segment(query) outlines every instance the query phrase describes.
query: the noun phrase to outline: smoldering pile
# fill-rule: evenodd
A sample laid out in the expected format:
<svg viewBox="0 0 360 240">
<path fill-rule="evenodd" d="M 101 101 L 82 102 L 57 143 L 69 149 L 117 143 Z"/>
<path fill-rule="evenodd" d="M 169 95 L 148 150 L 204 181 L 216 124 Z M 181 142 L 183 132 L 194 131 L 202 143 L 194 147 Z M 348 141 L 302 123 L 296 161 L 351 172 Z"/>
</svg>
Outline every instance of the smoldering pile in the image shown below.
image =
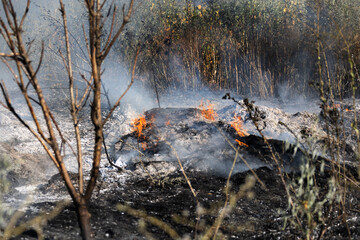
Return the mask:
<svg viewBox="0 0 360 240">
<path fill-rule="evenodd" d="M 310 128 L 309 122 L 314 121 L 315 115 L 310 113 L 286 114 L 281 109 L 261 107 L 266 125 L 263 130 L 268 140 L 268 145 L 254 127 L 245 108 L 232 103 L 220 108 L 215 111 L 212 104 L 198 108 L 156 108 L 148 111 L 134 120 L 133 127 L 134 131 L 119 138 L 111 144 L 110 152 L 111 160 L 118 167 L 133 171 L 153 173 L 169 173 L 177 170 L 181 167 L 193 171 L 200 171 L 224 176 L 228 174 L 235 159 L 234 173 L 265 167 L 273 168 L 273 162 L 270 149 L 274 149 L 278 154 L 286 171 L 297 171 L 303 159 L 303 151 L 296 151 L 296 140 L 285 126 L 278 125 L 280 120 L 288 124 L 288 128 L 292 128 L 299 134 L 306 129 Z M 317 129 L 319 134 L 325 134 Z"/>
</svg>

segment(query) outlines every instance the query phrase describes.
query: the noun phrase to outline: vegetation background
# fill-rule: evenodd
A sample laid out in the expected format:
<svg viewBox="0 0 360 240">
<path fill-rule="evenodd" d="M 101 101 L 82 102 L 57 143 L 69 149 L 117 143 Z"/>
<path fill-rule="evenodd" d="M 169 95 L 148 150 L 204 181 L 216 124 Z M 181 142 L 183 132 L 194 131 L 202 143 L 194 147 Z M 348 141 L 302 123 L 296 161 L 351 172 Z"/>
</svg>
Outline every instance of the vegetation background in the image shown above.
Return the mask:
<svg viewBox="0 0 360 240">
<path fill-rule="evenodd" d="M 276 0 L 272 1 L 260 0 L 208 0 L 204 1 L 186 0 L 145 0 L 140 3 L 132 21 L 119 42 L 118 52 L 121 60 L 125 63 L 130 63 L 135 53 L 137 40 L 143 44 L 143 53 L 139 62 L 139 71 L 142 75 L 142 81 L 155 87 L 161 92 L 168 88 L 183 89 L 200 89 L 205 86 L 214 89 L 229 89 L 236 93 L 244 96 L 281 97 L 286 91 L 305 96 L 314 96 L 314 90 L 308 83 L 317 84 L 320 74 L 318 70 L 318 50 L 320 51 L 323 79 L 328 90 L 332 85 L 331 94 L 339 98 L 350 96 L 352 91 L 349 86 L 351 81 L 349 58 L 356 67 L 359 63 L 359 39 L 360 1 L 345 0 L 341 1 L 327 0 L 312 1 L 308 0 Z M 317 40 L 322 42 L 319 50 L 317 44 Z M 356 79 L 359 73 L 355 66 Z M 321 12 L 318 20 L 317 10 Z"/>
</svg>

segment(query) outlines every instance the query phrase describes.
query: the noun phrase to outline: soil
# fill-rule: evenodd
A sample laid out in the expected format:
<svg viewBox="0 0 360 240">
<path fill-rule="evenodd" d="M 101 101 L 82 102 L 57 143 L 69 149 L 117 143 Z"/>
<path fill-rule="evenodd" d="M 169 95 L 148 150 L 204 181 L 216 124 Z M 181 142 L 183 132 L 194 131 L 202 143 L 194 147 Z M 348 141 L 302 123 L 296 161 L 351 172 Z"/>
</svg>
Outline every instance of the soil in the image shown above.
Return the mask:
<svg viewBox="0 0 360 240">
<path fill-rule="evenodd" d="M 160 177 L 152 181 L 147 178 L 129 180 L 126 184 L 120 183 L 113 183 L 110 189 L 107 182 L 99 182 L 99 188 L 90 204 L 93 230 L 96 239 L 146 239 L 139 229 L 139 218 L 117 210 L 117 204 L 125 204 L 133 209 L 140 210 L 170 225 L 182 237 L 186 236 L 192 239 L 204 233 L 206 228 L 213 224 L 225 200 L 224 188 L 226 184 L 226 178 L 193 171 L 189 171 L 188 176 L 197 194 L 196 199 L 193 195 L 181 172 L 176 172 L 165 177 Z M 284 221 L 284 217 L 291 214 L 288 210 L 288 202 L 284 188 L 276 171 L 265 167 L 255 170 L 256 174 L 266 185 L 266 190 L 257 182 L 248 194 L 238 200 L 235 208 L 227 214 L 219 231 L 229 239 L 299 239 L 303 237 L 299 230 Z M 360 192 L 349 187 L 345 212 L 330 213 L 328 217 L 337 216 L 343 217 L 331 219 L 331 226 L 325 232 L 323 239 L 349 239 L 347 227 L 344 221 L 346 219 L 351 239 L 360 239 L 360 225 L 359 216 Z M 75 209 L 72 205 L 68 205 L 61 213 L 47 224 L 43 230 L 45 239 L 80 239 Z M 232 192 L 238 192 L 240 187 L 244 185 L 250 172 L 236 173 L 231 179 L 231 186 Z M 147 223 L 146 234 L 151 234 L 154 239 L 171 239 L 169 235 L 159 228 Z M 52 177 L 49 183 L 43 186 L 43 191 L 66 192 L 63 187 L 55 184 L 59 175 Z M 326 194 L 328 184 L 328 174 L 317 175 L 318 184 Z M 56 205 L 52 202 L 34 203 L 31 209 L 43 209 L 47 211 Z M 33 230 L 28 230 L 16 239 L 37 239 L 37 233 Z M 314 231 L 314 237 L 318 237 L 324 225 L 320 224 Z M 27 211 L 23 220 L 28 219 L 37 214 L 31 211 Z M 198 217 L 199 206 L 206 210 Z M 299 178 L 299 174 L 293 174 L 288 180 Z M 176 214 L 181 221 L 173 220 Z M 350 169 L 355 175 L 355 169 Z M 197 221 L 198 218 L 197 231 L 195 227 Z"/>
</svg>

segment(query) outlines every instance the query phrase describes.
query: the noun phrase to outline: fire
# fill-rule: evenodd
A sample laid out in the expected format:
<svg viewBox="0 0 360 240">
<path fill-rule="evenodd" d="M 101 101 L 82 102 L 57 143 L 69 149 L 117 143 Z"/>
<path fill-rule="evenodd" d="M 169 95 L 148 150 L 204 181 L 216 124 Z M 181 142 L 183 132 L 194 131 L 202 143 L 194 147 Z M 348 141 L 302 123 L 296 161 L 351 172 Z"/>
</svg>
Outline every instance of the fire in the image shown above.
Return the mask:
<svg viewBox="0 0 360 240">
<path fill-rule="evenodd" d="M 169 119 L 165 124 L 167 126 L 169 126 L 171 124 Z"/>
<path fill-rule="evenodd" d="M 148 147 L 148 146 L 146 142 L 142 142 L 141 145 L 142 150 L 145 151 Z"/>
<path fill-rule="evenodd" d="M 215 111 L 214 108 L 214 104 L 211 104 L 210 101 L 207 101 L 207 106 L 205 106 L 202 101 L 200 105 L 199 106 L 199 107 L 201 110 L 201 114 L 204 118 L 208 120 L 213 121 L 218 117 L 218 115 Z"/>
<path fill-rule="evenodd" d="M 142 135 L 142 132 L 143 130 L 147 125 L 145 117 L 142 115 L 141 115 L 137 118 L 133 119 L 133 121 L 131 125 L 133 126 L 133 131 L 137 132 L 138 136 L 139 139 Z"/>
<path fill-rule="evenodd" d="M 248 135 L 247 131 L 243 128 L 243 122 L 241 116 L 236 116 L 235 114 L 234 119 L 234 120 L 235 121 L 231 122 L 231 127 L 233 127 L 236 131 L 237 133 L 240 137 L 244 137 Z M 241 146 L 249 147 L 248 146 L 248 145 L 244 143 L 239 140 L 236 139 L 236 142 Z"/>
<path fill-rule="evenodd" d="M 237 139 L 234 140 L 240 145 L 238 146 L 243 146 L 248 147 L 248 145 L 244 143 Z"/>
<path fill-rule="evenodd" d="M 337 109 L 341 109 L 346 112 L 352 112 L 352 110 L 347 107 L 341 108 L 341 105 L 339 104 L 334 104 L 332 105 L 328 105 L 328 108 L 331 110 Z"/>
</svg>

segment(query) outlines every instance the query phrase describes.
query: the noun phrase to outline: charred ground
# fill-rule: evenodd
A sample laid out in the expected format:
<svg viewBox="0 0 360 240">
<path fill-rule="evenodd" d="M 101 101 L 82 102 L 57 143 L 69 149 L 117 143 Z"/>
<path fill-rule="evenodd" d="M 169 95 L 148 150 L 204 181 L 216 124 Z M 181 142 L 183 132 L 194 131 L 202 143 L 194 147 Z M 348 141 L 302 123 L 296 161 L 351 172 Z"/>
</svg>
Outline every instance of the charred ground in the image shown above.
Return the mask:
<svg viewBox="0 0 360 240">
<path fill-rule="evenodd" d="M 194 108 L 152 109 L 144 114 L 148 123 L 140 137 L 136 131 L 123 136 L 110 144 L 113 163 L 118 164 L 125 161 L 125 165 L 119 168 L 113 168 L 105 161 L 95 195 L 90 205 L 93 229 L 97 239 L 145 239 L 143 225 L 140 220 L 152 216 L 172 226 L 180 236 L 187 236 L 192 239 L 204 233 L 216 220 L 226 198 L 225 191 L 228 171 L 215 171 L 221 166 L 230 166 L 234 159 L 235 152 L 224 139 L 227 138 L 236 145 L 235 138 L 248 145 L 240 147 L 240 154 L 251 163 L 255 159 L 263 164 L 254 168 L 254 172 L 265 185 L 265 189 L 258 181 L 246 195 L 238 200 L 235 208 L 226 215 L 219 231 L 229 239 L 288 239 L 301 238 L 303 234 L 284 219 L 291 215 L 288 198 L 276 168 L 273 164 L 270 151 L 263 138 L 252 134 L 242 137 L 224 120 L 210 121 L 199 118 L 201 110 Z M 350 181 L 347 186 L 346 205 L 343 209 L 323 209 L 323 213 L 330 219 L 327 223 L 332 225 L 321 225 L 321 220 L 316 220 L 319 226 L 312 235 L 318 238 L 325 226 L 329 227 L 325 232 L 323 239 L 348 239 L 350 234 L 351 238 L 356 239 L 360 237 L 359 215 L 360 193 Z M 46 239 L 80 239 L 75 207 L 69 205 L 57 216 L 48 222 L 43 231 Z M 295 146 L 278 139 L 268 139 L 271 148 L 278 153 L 285 167 L 287 184 L 296 183 L 302 174 L 297 170 L 305 154 L 301 151 L 294 152 Z M 325 172 L 320 171 L 321 163 L 329 161 L 324 157 L 318 157 L 314 164 L 316 168 L 314 178 L 320 191 L 318 197 L 322 199 L 329 191 L 329 181 L 332 175 L 330 166 L 325 167 Z M 66 190 L 58 173 L 52 177 L 44 184 L 37 187 L 37 195 L 66 197 Z M 42 211 L 48 212 L 56 206 L 56 202 L 44 200 L 31 204 L 21 220 L 31 219 Z M 231 178 L 231 193 L 238 192 L 252 172 L 237 170 Z M 145 235 L 150 234 L 156 239 L 171 239 L 162 229 L 147 222 Z M 196 194 L 195 198 L 188 184 L 169 145 L 173 145 L 179 153 L 187 175 Z M 346 164 L 347 175 L 358 182 L 356 164 Z M 132 214 L 118 210 L 118 204 L 123 204 L 146 215 Z M 15 239 L 37 239 L 37 233 L 31 229 Z M 288 124 L 295 119 L 307 119 L 312 114 L 298 113 L 289 116 Z M 275 131 L 272 125 L 272 110 L 268 107 L 264 120 L 268 121 L 267 127 Z M 12 180 L 21 179 L 21 172 L 11 172 L 9 179 L 18 185 L 23 184 Z M 19 190 L 12 190 L 10 197 L 25 198 Z M 354 156 L 352 149 L 349 145 L 347 160 L 352 160 Z M 226 107 L 218 112 L 223 115 L 235 109 Z M 296 130 L 301 133 L 308 125 L 298 124 Z M 244 122 L 245 128 L 251 124 L 244 113 Z M 219 163 L 208 165 L 206 160 Z M 76 180 L 76 174 L 71 174 L 72 179 Z M 236 165 L 243 164 L 239 158 Z M 199 217 L 199 205 L 202 213 Z M 224 135 L 218 135 L 220 130 Z M 142 143 L 147 147 L 142 149 Z"/>
<path fill-rule="evenodd" d="M 165 178 L 152 182 L 148 179 L 136 179 L 129 181 L 126 185 L 118 183 L 116 188 L 113 187 L 104 193 L 97 196 L 91 203 L 93 222 L 96 239 L 145 239 L 138 231 L 138 223 L 139 219 L 117 210 L 116 205 L 120 203 L 126 204 L 135 209 L 146 211 L 149 216 L 154 216 L 163 221 L 170 224 L 182 235 L 188 234 L 193 239 L 196 233 L 194 226 L 197 218 L 196 214 L 197 200 L 202 207 L 209 210 L 201 218 L 197 234 L 202 234 L 204 226 L 210 226 L 214 221 L 225 199 L 224 190 L 226 183 L 226 178 L 192 172 L 188 173 L 191 183 L 198 194 L 195 200 L 181 172 L 177 172 Z M 225 219 L 224 223 L 220 229 L 230 239 L 292 239 L 302 237 L 297 230 L 288 226 L 283 230 L 285 225 L 283 217 L 288 214 L 288 201 L 282 184 L 276 172 L 265 167 L 255 171 L 261 180 L 266 184 L 267 190 L 263 189 L 258 182 L 251 190 L 254 194 L 253 198 L 243 198 L 239 200 L 235 208 Z M 63 210 L 61 214 L 49 222 L 43 231 L 47 239 L 80 239 L 76 218 L 75 208 L 70 205 Z M 355 220 L 359 214 L 357 210 L 360 203 L 360 195 L 358 191 L 350 187 L 347 202 L 347 212 L 343 213 L 348 223 L 353 240 L 360 236 L 360 230 L 359 222 Z M 341 219 L 335 219 L 331 228 L 324 235 L 324 239 L 348 239 L 347 230 Z M 237 191 L 251 173 L 245 172 L 234 175 L 231 181 L 233 191 Z M 168 235 L 158 228 L 148 224 L 147 230 L 157 239 L 169 239 Z M 318 175 L 318 184 L 326 193 L 329 174 Z M 35 208 L 47 210 L 54 207 L 54 203 L 44 202 L 33 205 Z M 28 231 L 16 239 L 37 239 L 36 232 Z M 59 189 L 50 183 L 46 187 L 46 191 L 58 193 Z M 180 216 L 183 222 L 174 221 L 174 215 Z M 28 211 L 25 216 L 29 218 L 35 214 Z M 293 174 L 289 180 L 298 178 L 298 174 Z M 102 182 L 99 186 L 106 187 L 107 183 Z"/>
</svg>

